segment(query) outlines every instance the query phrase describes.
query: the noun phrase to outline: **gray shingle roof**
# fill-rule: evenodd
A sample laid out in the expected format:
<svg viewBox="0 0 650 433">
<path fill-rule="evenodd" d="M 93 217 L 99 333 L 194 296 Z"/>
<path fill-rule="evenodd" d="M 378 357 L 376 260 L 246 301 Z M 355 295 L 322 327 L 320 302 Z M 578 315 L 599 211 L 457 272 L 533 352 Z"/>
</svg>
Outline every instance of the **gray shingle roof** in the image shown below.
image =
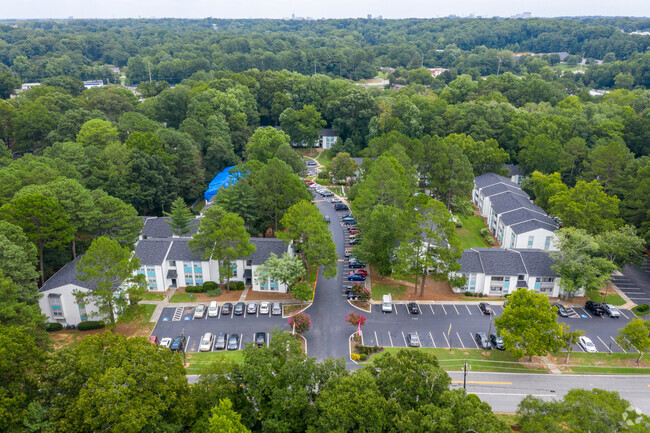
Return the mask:
<svg viewBox="0 0 650 433">
<path fill-rule="evenodd" d="M 483 273 L 489 276 L 522 275 L 526 274 L 535 277 L 546 277 L 557 276 L 550 268 L 553 264 L 553 260 L 547 252 L 541 250 L 527 249 L 480 248 L 473 248 L 464 251 L 460 261 L 462 273 Z"/>
<path fill-rule="evenodd" d="M 555 263 L 554 262 L 550 255 L 546 252 L 541 250 L 527 249 L 516 249 L 520 253 L 529 275 L 535 277 L 557 277 L 558 275 L 551 270 L 551 266 Z"/>
<path fill-rule="evenodd" d="M 500 194 L 514 194 L 529 198 L 529 195 L 519 187 L 512 183 L 507 184 L 505 183 L 499 183 L 482 188 L 481 191 L 484 197 L 491 197 Z"/>
<path fill-rule="evenodd" d="M 320 135 L 321 136 L 328 136 L 332 137 L 334 136 L 338 136 L 338 134 L 331 128 L 325 128 L 321 130 Z"/>
<path fill-rule="evenodd" d="M 527 198 L 519 195 L 511 194 L 501 194 L 489 198 L 492 205 L 492 210 L 498 215 L 510 211 L 523 208 L 534 210 L 540 212 L 544 212 L 539 207 L 535 205 Z"/>
<path fill-rule="evenodd" d="M 171 238 L 173 234 L 168 223 L 170 219 L 169 217 L 144 217 L 144 226 L 142 232 L 143 237 L 148 238 Z M 189 237 L 196 233 L 200 219 L 196 218 L 191 223 L 192 229 L 186 234 L 183 236 Z"/>
<path fill-rule="evenodd" d="M 480 189 L 498 183 L 503 183 L 517 187 L 515 183 L 511 182 L 509 178 L 492 173 L 488 173 L 475 177 L 474 182 L 477 189 Z"/>
<path fill-rule="evenodd" d="M 135 250 L 135 255 L 140 261 L 140 265 L 160 265 L 164 261 L 173 239 L 144 239 L 137 242 Z"/>
<path fill-rule="evenodd" d="M 192 251 L 188 246 L 189 239 L 173 239 L 173 243 L 167 255 L 167 260 L 184 261 L 200 261 L 202 260 L 200 256 L 192 252 Z"/>
<path fill-rule="evenodd" d="M 503 168 L 507 170 L 510 176 L 514 176 L 516 175 L 523 176 L 524 174 L 523 170 L 518 166 L 520 165 L 512 164 L 505 164 Z"/>
<path fill-rule="evenodd" d="M 483 267 L 482 267 L 478 252 L 471 249 L 469 250 L 464 250 L 461 258 L 459 262 L 461 266 L 461 272 L 466 273 L 483 273 Z"/>
<path fill-rule="evenodd" d="M 557 225 L 547 223 L 537 220 L 529 220 L 522 222 L 509 225 L 514 232 L 514 233 L 519 234 L 526 233 L 534 230 L 541 229 L 545 229 L 550 231 L 554 231 L 558 229 Z"/>
<path fill-rule="evenodd" d="M 535 210 L 527 208 L 521 208 L 523 209 L 518 209 L 508 212 L 503 213 L 500 218 L 500 221 L 507 225 L 511 225 L 527 221 L 533 220 L 537 220 L 541 222 L 549 225 L 556 226 L 555 221 L 546 215 L 543 211 L 539 212 Z"/>
<path fill-rule="evenodd" d="M 484 271 L 486 275 L 517 275 L 525 273 L 525 269 L 522 261 L 519 255 L 512 250 L 496 248 L 475 248 L 479 251 L 479 255 Z"/>
<path fill-rule="evenodd" d="M 253 265 L 260 265 L 264 263 L 271 253 L 275 253 L 279 257 L 285 252 L 287 252 L 288 248 L 284 241 L 274 238 L 255 238 L 251 237 L 250 242 L 256 245 L 256 251 L 248 257 L 252 262 Z"/>
<path fill-rule="evenodd" d="M 65 265 L 47 280 L 39 290 L 39 292 L 45 292 L 69 284 L 73 284 L 80 287 L 88 289 L 93 289 L 95 286 L 81 281 L 77 278 L 78 272 L 77 274 L 76 266 L 78 262 L 83 256 L 78 256 L 75 260 Z"/>
</svg>

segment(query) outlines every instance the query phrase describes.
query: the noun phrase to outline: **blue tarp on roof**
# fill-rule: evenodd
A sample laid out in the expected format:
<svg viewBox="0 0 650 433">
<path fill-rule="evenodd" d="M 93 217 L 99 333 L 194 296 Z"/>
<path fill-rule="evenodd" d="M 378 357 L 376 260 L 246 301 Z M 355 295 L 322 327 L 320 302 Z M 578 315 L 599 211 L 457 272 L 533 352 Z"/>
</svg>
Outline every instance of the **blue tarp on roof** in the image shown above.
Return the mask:
<svg viewBox="0 0 650 433">
<path fill-rule="evenodd" d="M 227 187 L 236 183 L 237 179 L 237 174 L 233 175 L 228 172 L 235 166 L 226 167 L 226 168 L 216 175 L 214 179 L 210 183 L 207 190 L 204 194 L 204 198 L 208 201 L 215 195 L 216 195 L 220 187 Z"/>
</svg>

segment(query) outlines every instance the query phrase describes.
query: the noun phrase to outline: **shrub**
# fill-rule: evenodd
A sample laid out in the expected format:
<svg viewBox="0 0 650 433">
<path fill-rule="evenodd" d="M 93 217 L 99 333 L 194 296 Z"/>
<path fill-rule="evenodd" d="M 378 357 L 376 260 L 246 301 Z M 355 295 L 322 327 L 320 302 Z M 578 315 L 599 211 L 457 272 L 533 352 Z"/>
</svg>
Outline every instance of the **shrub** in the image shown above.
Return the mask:
<svg viewBox="0 0 650 433">
<path fill-rule="evenodd" d="M 367 356 L 364 352 L 364 354 L 360 354 L 359 356 L 359 360 L 361 361 L 365 361 L 367 360 Z"/>
<path fill-rule="evenodd" d="M 188 293 L 203 293 L 207 290 L 202 286 L 186 286 L 185 288 L 185 292 Z"/>
<path fill-rule="evenodd" d="M 356 353 L 352 353 L 350 356 L 353 361 L 357 361 L 360 360 L 360 355 Z"/>
<path fill-rule="evenodd" d="M 214 289 L 212 289 L 207 291 L 207 295 L 211 297 L 216 297 L 221 295 L 222 293 L 222 289 L 218 287 Z"/>
<path fill-rule="evenodd" d="M 478 293 L 478 297 L 481 298 L 483 297 L 483 293 Z"/>
<path fill-rule="evenodd" d="M 230 284 L 230 290 L 241 291 L 245 289 L 245 283 L 242 281 L 231 281 Z"/>
<path fill-rule="evenodd" d="M 326 170 L 320 170 L 317 177 L 320 180 L 328 180 L 330 179 L 330 175 L 328 171 Z"/>
<path fill-rule="evenodd" d="M 53 332 L 61 330 L 63 327 L 64 326 L 60 323 L 47 323 L 45 327 L 45 330 L 48 332 Z"/>
<path fill-rule="evenodd" d="M 486 237 L 485 240 L 488 245 L 493 246 L 495 243 L 494 239 L 491 237 Z"/>
<path fill-rule="evenodd" d="M 488 237 L 490 234 L 489 230 L 486 228 L 481 228 L 479 232 L 481 236 L 486 237 Z"/>
<path fill-rule="evenodd" d="M 206 292 L 208 292 L 212 290 L 218 289 L 219 287 L 217 283 L 212 281 L 207 281 L 203 283 L 203 288 L 204 288 Z"/>
<path fill-rule="evenodd" d="M 463 226 L 463 223 L 458 218 L 455 222 L 454 220 L 455 227 L 460 228 L 464 227 Z"/>
<path fill-rule="evenodd" d="M 372 352 L 375 353 L 379 352 L 379 348 L 376 344 L 372 349 Z"/>
<path fill-rule="evenodd" d="M 464 293 L 466 297 L 472 297 L 473 295 L 473 293 L 469 291 L 465 291 L 465 293 Z"/>
<path fill-rule="evenodd" d="M 646 304 L 641 304 L 637 306 L 636 310 L 641 313 L 643 313 L 649 310 L 650 310 L 650 305 Z"/>
<path fill-rule="evenodd" d="M 85 331 L 103 328 L 105 325 L 103 321 L 82 321 L 84 322 L 80 322 L 77 326 L 77 329 L 81 331 Z"/>
</svg>

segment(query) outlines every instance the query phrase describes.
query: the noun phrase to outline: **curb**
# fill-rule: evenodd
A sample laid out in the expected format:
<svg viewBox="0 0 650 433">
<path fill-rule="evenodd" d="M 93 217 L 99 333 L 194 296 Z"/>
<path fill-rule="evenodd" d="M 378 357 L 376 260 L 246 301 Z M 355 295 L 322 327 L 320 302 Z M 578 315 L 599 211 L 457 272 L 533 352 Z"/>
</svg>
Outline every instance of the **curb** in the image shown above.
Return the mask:
<svg viewBox="0 0 650 433">
<path fill-rule="evenodd" d="M 368 310 L 366 310 L 357 306 L 356 306 L 349 300 L 346 301 L 352 306 L 352 307 L 364 312 L 369 313 L 373 312 L 371 310 L 372 306 L 370 303 L 370 309 Z"/>
</svg>

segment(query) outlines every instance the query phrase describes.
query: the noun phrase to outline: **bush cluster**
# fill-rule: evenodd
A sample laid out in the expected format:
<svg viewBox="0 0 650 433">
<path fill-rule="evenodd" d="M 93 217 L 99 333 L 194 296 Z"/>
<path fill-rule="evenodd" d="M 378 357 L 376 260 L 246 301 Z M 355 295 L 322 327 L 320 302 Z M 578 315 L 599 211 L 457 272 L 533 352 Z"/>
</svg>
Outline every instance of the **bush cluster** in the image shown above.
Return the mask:
<svg viewBox="0 0 650 433">
<path fill-rule="evenodd" d="M 464 227 L 463 226 L 462 220 L 461 222 L 460 219 L 458 219 L 454 221 L 455 227 L 460 228 Z"/>
<path fill-rule="evenodd" d="M 77 326 L 77 329 L 81 331 L 85 331 L 103 328 L 105 325 L 103 321 L 82 321 L 84 322 L 80 322 Z"/>
<path fill-rule="evenodd" d="M 61 330 L 63 327 L 64 326 L 60 323 L 47 323 L 45 326 L 45 330 L 48 332 L 55 332 Z"/>
<path fill-rule="evenodd" d="M 480 234 L 484 239 L 488 245 L 492 246 L 496 243 L 495 242 L 488 229 L 486 228 L 482 228 L 479 232 Z"/>
<path fill-rule="evenodd" d="M 360 355 L 357 353 L 352 353 L 351 355 L 351 359 L 354 361 L 356 361 L 360 360 Z"/>
<path fill-rule="evenodd" d="M 185 292 L 188 293 L 203 293 L 206 291 L 204 287 L 202 286 L 186 286 L 185 288 Z"/>
<path fill-rule="evenodd" d="M 214 289 L 207 290 L 207 295 L 211 297 L 216 297 L 221 295 L 222 293 L 222 289 L 218 287 Z"/>
<path fill-rule="evenodd" d="M 637 306 L 636 309 L 639 313 L 644 313 L 650 310 L 650 305 L 646 304 L 641 304 Z"/>
<path fill-rule="evenodd" d="M 356 351 L 360 354 L 368 356 L 369 355 L 377 352 L 381 349 L 377 346 L 365 346 L 357 345 L 356 347 Z"/>
<path fill-rule="evenodd" d="M 219 286 L 216 282 L 210 281 L 206 281 L 203 283 L 203 287 L 206 292 L 220 288 L 219 287 Z"/>
<path fill-rule="evenodd" d="M 468 297 L 478 297 L 482 298 L 484 295 L 483 293 L 473 293 L 471 292 L 467 291 L 463 294 Z"/>
<path fill-rule="evenodd" d="M 231 281 L 230 284 L 230 290 L 241 291 L 243 291 L 245 288 L 245 283 L 242 281 Z"/>
</svg>

